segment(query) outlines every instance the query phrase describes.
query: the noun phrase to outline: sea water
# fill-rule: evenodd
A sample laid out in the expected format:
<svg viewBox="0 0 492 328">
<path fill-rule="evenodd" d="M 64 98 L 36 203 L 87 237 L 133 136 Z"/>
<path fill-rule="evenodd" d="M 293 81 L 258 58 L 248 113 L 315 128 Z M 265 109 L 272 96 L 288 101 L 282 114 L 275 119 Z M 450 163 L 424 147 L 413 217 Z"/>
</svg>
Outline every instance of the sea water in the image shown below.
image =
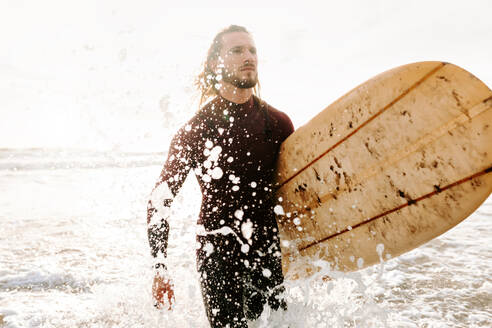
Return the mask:
<svg viewBox="0 0 492 328">
<path fill-rule="evenodd" d="M 191 175 L 172 206 L 171 227 L 169 243 L 169 270 L 174 282 L 176 301 L 172 311 L 154 309 L 152 301 L 151 286 L 153 275 L 146 233 L 146 206 L 147 198 L 160 172 L 165 157 L 165 153 L 138 153 L 79 151 L 60 149 L 1 149 L 0 154 L 0 327 L 208 327 L 199 287 L 195 261 L 195 224 L 201 200 L 197 183 Z M 325 281 L 318 277 L 286 282 L 288 306 L 287 312 L 273 312 L 268 308 L 251 327 L 492 327 L 492 233 L 489 227 L 492 217 L 492 198 L 489 198 L 475 213 L 447 233 L 404 255 L 358 272 L 345 274 L 331 271 L 321 262 L 321 275 L 329 274 L 333 279 Z"/>
</svg>

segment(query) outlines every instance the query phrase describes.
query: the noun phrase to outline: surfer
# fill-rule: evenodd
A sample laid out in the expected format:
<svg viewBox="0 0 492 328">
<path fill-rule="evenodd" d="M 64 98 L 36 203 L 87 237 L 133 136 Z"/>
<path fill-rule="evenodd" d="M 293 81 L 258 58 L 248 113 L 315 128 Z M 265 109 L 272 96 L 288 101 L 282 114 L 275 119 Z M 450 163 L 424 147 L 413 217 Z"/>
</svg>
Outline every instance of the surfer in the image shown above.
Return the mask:
<svg viewBox="0 0 492 328">
<path fill-rule="evenodd" d="M 283 297 L 284 292 L 278 229 L 273 210 L 275 203 L 273 185 L 274 172 L 280 145 L 293 131 L 293 126 L 288 116 L 269 105 L 257 96 L 258 81 L 256 48 L 251 35 L 243 26 L 231 25 L 216 35 L 209 49 L 203 70 L 197 80 L 197 86 L 201 94 L 201 104 L 210 99 L 175 135 L 170 146 L 168 156 L 161 174 L 151 194 L 147 211 L 148 235 L 156 271 L 152 289 L 157 308 L 169 303 L 169 310 L 174 300 L 172 281 L 168 275 L 166 258 L 169 227 L 169 207 L 191 169 L 196 174 L 202 193 L 202 204 L 198 222 L 198 232 L 197 266 L 206 313 L 212 327 L 247 327 L 247 320 L 257 319 L 267 303 L 273 310 L 286 309 L 286 303 Z"/>
</svg>

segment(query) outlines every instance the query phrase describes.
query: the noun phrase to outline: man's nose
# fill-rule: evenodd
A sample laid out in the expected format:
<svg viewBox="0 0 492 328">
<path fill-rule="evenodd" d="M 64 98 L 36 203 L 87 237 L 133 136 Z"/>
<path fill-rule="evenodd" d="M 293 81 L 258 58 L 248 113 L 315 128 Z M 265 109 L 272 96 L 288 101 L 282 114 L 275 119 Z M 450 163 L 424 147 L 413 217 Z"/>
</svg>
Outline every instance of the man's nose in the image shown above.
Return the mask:
<svg viewBox="0 0 492 328">
<path fill-rule="evenodd" d="M 252 63 L 256 63 L 256 58 L 255 53 L 254 55 L 251 51 L 247 51 L 246 50 L 245 55 L 244 61 L 247 62 Z"/>
</svg>

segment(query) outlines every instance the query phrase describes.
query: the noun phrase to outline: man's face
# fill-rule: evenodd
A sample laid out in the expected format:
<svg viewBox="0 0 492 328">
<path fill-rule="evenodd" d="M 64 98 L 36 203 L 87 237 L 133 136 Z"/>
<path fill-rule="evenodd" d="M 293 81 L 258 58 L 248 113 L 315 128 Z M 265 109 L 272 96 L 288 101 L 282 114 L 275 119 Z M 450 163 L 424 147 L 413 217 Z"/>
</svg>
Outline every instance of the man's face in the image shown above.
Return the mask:
<svg viewBox="0 0 492 328">
<path fill-rule="evenodd" d="M 246 89 L 254 87 L 257 82 L 257 59 L 256 48 L 253 40 L 249 34 L 244 32 L 230 32 L 232 33 L 227 33 L 222 36 L 222 47 L 218 61 L 217 60 L 216 72 L 222 75 L 222 83 L 229 83 L 238 88 Z"/>
</svg>

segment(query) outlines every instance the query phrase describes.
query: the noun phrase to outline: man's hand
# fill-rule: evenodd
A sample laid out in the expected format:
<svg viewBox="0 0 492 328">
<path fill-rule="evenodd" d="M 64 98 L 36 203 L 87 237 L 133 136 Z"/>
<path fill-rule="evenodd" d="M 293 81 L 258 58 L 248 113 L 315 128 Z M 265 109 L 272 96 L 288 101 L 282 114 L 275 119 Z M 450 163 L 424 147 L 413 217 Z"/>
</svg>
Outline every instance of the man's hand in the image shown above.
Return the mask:
<svg viewBox="0 0 492 328">
<path fill-rule="evenodd" d="M 166 301 L 165 300 L 166 293 L 169 304 L 168 310 L 172 310 L 172 305 L 175 300 L 173 286 L 172 282 L 168 279 L 164 278 L 157 272 L 153 281 L 152 289 L 152 293 L 155 303 L 155 308 L 162 309 L 165 305 Z"/>
</svg>

